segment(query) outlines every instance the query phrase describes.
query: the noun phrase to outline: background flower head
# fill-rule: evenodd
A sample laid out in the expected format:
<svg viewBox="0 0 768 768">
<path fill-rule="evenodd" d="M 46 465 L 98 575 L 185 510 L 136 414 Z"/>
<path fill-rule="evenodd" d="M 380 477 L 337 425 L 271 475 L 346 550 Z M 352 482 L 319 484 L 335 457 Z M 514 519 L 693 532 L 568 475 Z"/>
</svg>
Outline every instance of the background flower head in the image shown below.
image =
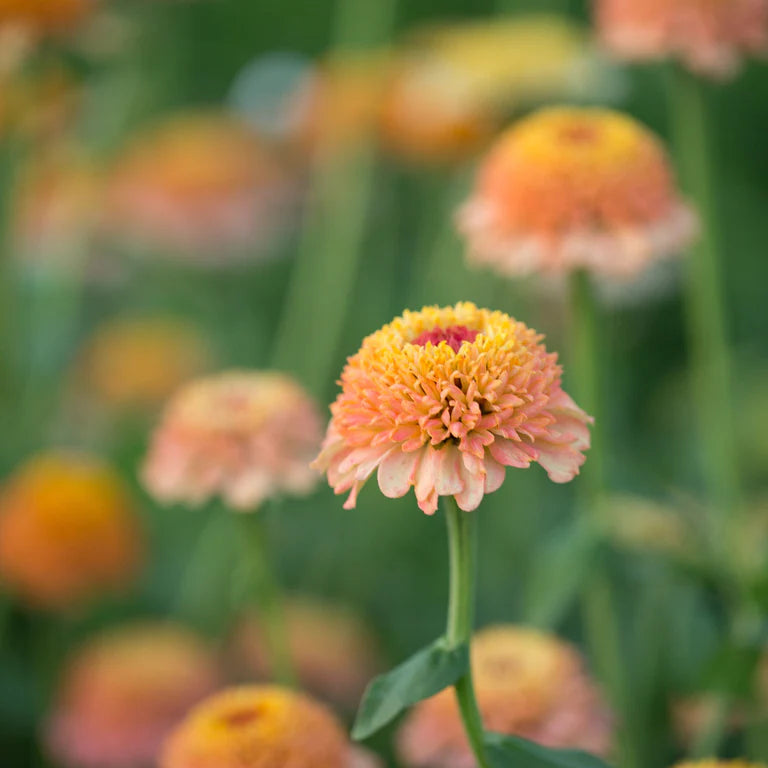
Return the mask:
<svg viewBox="0 0 768 768">
<path fill-rule="evenodd" d="M 363 621 L 352 612 L 341 607 L 302 597 L 293 597 L 285 603 L 284 609 L 291 654 L 302 687 L 324 700 L 352 710 L 357 706 L 364 689 L 381 668 L 376 639 Z M 236 652 L 250 671 L 262 679 L 271 679 L 269 659 L 258 615 L 245 618 L 237 631 L 234 642 Z"/>
<path fill-rule="evenodd" d="M 278 765 L 294 768 L 347 768 L 351 757 L 351 750 L 341 726 L 329 711 L 305 695 L 273 686 L 248 686 L 227 690 L 208 699 L 196 707 L 167 740 L 160 762 L 160 768 L 273 768 Z"/>
<path fill-rule="evenodd" d="M 0 28 L 4 25 L 23 27 L 39 33 L 59 32 L 69 29 L 77 24 L 95 8 L 96 4 L 95 0 L 0 0 Z"/>
<path fill-rule="evenodd" d="M 67 608 L 105 590 L 125 585 L 135 574 L 143 547 L 133 504 L 119 477 L 107 466 L 96 459 L 76 454 L 53 452 L 36 456 L 17 469 L 6 482 L 0 494 L 0 576 L 7 587 L 31 603 L 42 607 Z"/>
<path fill-rule="evenodd" d="M 603 109 L 555 108 L 542 110 L 516 124 L 500 137 L 483 162 L 473 195 L 459 213 L 459 227 L 467 239 L 469 259 L 511 276 L 537 272 L 555 274 L 581 268 L 612 276 L 631 277 L 655 260 L 677 254 L 690 243 L 695 232 L 695 218 L 676 190 L 666 153 L 658 138 L 630 117 Z"/>
<path fill-rule="evenodd" d="M 171 398 L 152 440 L 143 474 L 146 487 L 160 501 L 199 504 L 218 494 L 235 509 L 254 509 L 266 499 L 283 493 L 304 494 L 312 490 L 318 478 L 308 465 L 321 439 L 321 424 L 315 405 L 299 385 L 288 376 L 273 372 L 229 371 L 189 383 Z"/>
<path fill-rule="evenodd" d="M 75 768 L 132 768 L 154 765 L 164 738 L 192 706 L 214 691 L 221 682 L 215 654 L 201 639 L 183 627 L 162 623 L 141 623 L 112 629 L 89 641 L 75 653 L 67 665 L 46 724 L 45 734 L 48 751 L 61 764 Z"/>
<path fill-rule="evenodd" d="M 478 704 L 486 729 L 503 734 L 518 735 L 550 747 L 581 749 L 605 756 L 611 747 L 611 719 L 600 694 L 586 672 L 581 658 L 575 648 L 553 636 L 535 630 L 509 625 L 502 625 L 483 630 L 477 634 L 472 647 L 472 669 Z M 453 690 L 447 689 L 439 694 L 418 704 L 405 720 L 398 737 L 399 753 L 404 764 L 413 768 L 474 768 L 475 761 L 465 737 Z"/>
<path fill-rule="evenodd" d="M 117 160 L 110 176 L 106 202 L 105 225 L 107 232 L 130 245 L 176 254 L 214 265 L 224 263 L 267 248 L 281 227 L 291 206 L 295 190 L 290 173 L 282 162 L 248 125 L 232 117 L 215 113 L 189 113 L 169 118 L 136 137 Z"/>
<path fill-rule="evenodd" d="M 596 0 L 596 17 L 599 33 L 606 47 L 620 58 L 631 60 L 656 60 L 669 57 L 679 58 L 690 68 L 698 73 L 720 78 L 732 75 L 738 68 L 743 56 L 768 53 L 768 2 L 764 0 L 648 0 Z"/>
<path fill-rule="evenodd" d="M 561 388 L 561 370 L 554 355 L 547 352 L 536 332 L 505 314 L 477 308 L 473 303 L 460 303 L 453 307 L 427 307 L 419 312 L 407 312 L 364 340 L 361 350 L 349 360 L 341 376 L 342 391 L 331 408 L 332 416 L 322 451 L 314 465 L 325 471 L 336 493 L 350 492 L 345 508 L 355 507 L 358 491 L 376 469 L 380 489 L 388 497 L 401 497 L 413 486 L 420 509 L 430 514 L 436 511 L 439 496 L 454 496 L 460 508 L 468 512 L 478 507 L 484 495 L 500 488 L 507 467 L 527 468 L 532 461 L 540 463 L 556 483 L 572 480 L 585 458 L 582 451 L 589 447 L 588 417 Z"/>
</svg>

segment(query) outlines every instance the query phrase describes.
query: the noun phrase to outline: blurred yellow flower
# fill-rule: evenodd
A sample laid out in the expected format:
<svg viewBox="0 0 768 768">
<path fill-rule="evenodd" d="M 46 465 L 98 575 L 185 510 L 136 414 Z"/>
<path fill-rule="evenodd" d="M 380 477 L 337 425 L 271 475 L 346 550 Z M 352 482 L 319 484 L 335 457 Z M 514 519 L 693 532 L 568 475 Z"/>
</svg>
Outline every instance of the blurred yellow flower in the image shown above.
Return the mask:
<svg viewBox="0 0 768 768">
<path fill-rule="evenodd" d="M 107 589 L 126 585 L 136 573 L 143 545 L 133 505 L 119 477 L 97 459 L 75 454 L 51 452 L 36 456 L 20 467 L 6 482 L 0 494 L 0 577 L 9 589 L 34 606 L 65 609 Z"/>
<path fill-rule="evenodd" d="M 293 597 L 284 604 L 284 612 L 291 655 L 301 686 L 322 699 L 351 710 L 356 707 L 367 684 L 381 669 L 376 640 L 364 622 L 352 612 L 340 607 L 308 598 Z M 269 657 L 258 614 L 245 618 L 237 630 L 234 640 L 235 652 L 252 674 L 256 674 L 261 679 L 274 678 L 269 665 Z"/>
<path fill-rule="evenodd" d="M 606 756 L 611 747 L 612 735 L 611 718 L 599 692 L 585 670 L 583 662 L 575 648 L 553 636 L 531 629 L 509 625 L 500 625 L 480 631 L 473 640 L 472 649 L 473 680 L 479 707 L 486 729 L 503 734 L 518 735 L 553 748 L 575 748 Z M 475 762 L 464 732 L 453 690 L 448 689 L 416 705 L 406 719 L 398 736 L 398 749 L 402 762 L 410 768 L 473 768 Z"/>
<path fill-rule="evenodd" d="M 254 510 L 266 499 L 285 493 L 303 495 L 313 490 L 318 478 L 308 465 L 321 440 L 321 423 L 315 404 L 299 385 L 287 375 L 274 372 L 229 371 L 190 382 L 180 389 L 170 400 L 152 440 L 144 466 L 143 479 L 148 491 L 161 502 L 200 504 L 219 494 L 232 507 L 239 510 Z"/>
<path fill-rule="evenodd" d="M 220 686 L 220 674 L 215 654 L 201 639 L 183 627 L 164 623 L 138 623 L 111 629 L 95 637 L 79 648 L 67 664 L 45 726 L 45 739 L 48 750 L 58 763 L 76 768 L 131 768 L 154 765 L 163 740 L 189 709 Z"/>
<path fill-rule="evenodd" d="M 536 273 L 560 274 L 585 268 L 601 275 L 630 278 L 659 259 L 678 254 L 691 242 L 696 230 L 694 216 L 677 191 L 664 147 L 653 134 L 627 115 L 601 109 L 549 108 L 520 121 L 501 136 L 484 161 L 472 197 L 459 213 L 459 225 L 467 240 L 469 258 L 476 263 L 488 265 L 505 275 Z"/>
<path fill-rule="evenodd" d="M 225 114 L 209 113 L 189 113 L 172 117 L 138 135 L 117 159 L 110 175 L 106 197 L 105 225 L 108 232 L 130 246 L 161 251 L 171 256 L 177 255 L 210 265 L 220 265 L 264 254 L 285 222 L 296 193 L 292 176 L 283 161 L 247 124 Z"/>
<path fill-rule="evenodd" d="M 208 699 L 194 709 L 166 742 L 159 765 L 163 768 L 298 768 L 347 768 L 350 764 L 351 750 L 342 728 L 330 711 L 302 694 L 271 686 L 250 686 L 229 689 Z"/>
<path fill-rule="evenodd" d="M 210 367 L 211 352 L 204 338 L 194 325 L 168 316 L 118 318 L 99 327 L 83 348 L 78 361 L 77 380 L 89 402 L 113 410 L 155 410 L 178 388 Z"/>
</svg>

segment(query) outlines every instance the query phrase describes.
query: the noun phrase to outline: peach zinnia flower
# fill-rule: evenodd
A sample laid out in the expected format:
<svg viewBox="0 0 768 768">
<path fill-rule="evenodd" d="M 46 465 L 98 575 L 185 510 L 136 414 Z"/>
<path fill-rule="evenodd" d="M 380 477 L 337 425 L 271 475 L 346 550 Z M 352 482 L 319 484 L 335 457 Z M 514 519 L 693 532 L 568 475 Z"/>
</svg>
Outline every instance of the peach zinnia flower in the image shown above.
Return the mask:
<svg viewBox="0 0 768 768">
<path fill-rule="evenodd" d="M 318 479 L 308 464 L 321 439 L 321 423 L 314 404 L 300 386 L 288 376 L 274 372 L 230 371 L 195 381 L 183 387 L 170 401 L 152 441 L 143 476 L 148 490 L 160 501 L 199 504 L 219 493 L 231 507 L 243 510 L 255 509 L 266 499 L 282 493 L 303 494 L 310 492 Z"/>
<path fill-rule="evenodd" d="M 210 351 L 204 339 L 194 326 L 172 317 L 158 317 L 119 318 L 99 327 L 81 353 L 77 374 L 89 400 L 111 409 L 154 409 L 166 400 L 181 385 L 204 372 L 210 361 Z"/>
<path fill-rule="evenodd" d="M 426 307 L 421 312 L 407 312 L 364 340 L 361 350 L 349 360 L 341 376 L 342 391 L 331 408 L 333 414 L 322 451 L 314 465 L 328 472 L 328 480 L 337 493 L 351 492 L 344 507 L 354 508 L 359 490 L 375 469 L 380 489 L 387 497 L 403 497 L 413 485 L 420 509 L 429 514 L 436 512 L 439 496 L 454 496 L 460 508 L 468 512 L 478 507 L 484 495 L 500 488 L 507 466 L 525 468 L 537 461 L 555 482 L 567 482 L 577 474 L 590 440 L 587 425 L 590 419 L 563 390 L 556 355 L 546 352 L 540 335 L 505 314 L 477 308 L 473 303 L 460 303 L 451 308 Z"/>
<path fill-rule="evenodd" d="M 330 711 L 304 695 L 274 686 L 248 686 L 227 690 L 208 699 L 193 710 L 166 742 L 159 765 L 163 768 L 277 768 L 283 766 L 293 768 L 347 768 L 353 765 L 353 752 L 340 725 Z"/>
<path fill-rule="evenodd" d="M 470 260 L 487 265 L 508 276 L 535 272 L 560 273 L 583 268 L 608 276 L 631 277 L 656 260 L 678 253 L 690 242 L 695 231 L 695 217 L 677 194 L 665 151 L 656 137 L 631 118 L 608 110 L 559 108 L 543 110 L 519 122 L 500 138 L 482 166 L 474 194 L 459 213 L 459 226 L 467 239 Z"/>
<path fill-rule="evenodd" d="M 74 454 L 49 453 L 37 456 L 18 469 L 6 483 L 0 495 L 0 576 L 7 586 L 31 603 L 42 607 L 65 608 L 105 589 L 124 585 L 135 574 L 141 549 L 141 541 L 133 506 L 120 479 L 111 469 L 94 459 Z"/>
<path fill-rule="evenodd" d="M 215 114 L 187 114 L 169 119 L 138 137 L 118 161 L 110 179 L 105 227 L 130 245 L 166 250 L 171 255 L 189 256 L 203 263 L 216 264 L 252 256 L 255 248 L 265 250 L 273 240 L 285 219 L 295 191 L 285 167 L 249 127 L 235 118 Z"/>
<path fill-rule="evenodd" d="M 530 629 L 513 626 L 490 627 L 478 633 L 472 644 L 472 665 L 474 685 L 483 722 L 488 730 L 504 734 L 520 736 L 552 748 L 582 749 L 605 756 L 611 747 L 611 719 L 599 693 L 587 674 L 579 653 L 571 646 L 555 637 Z M 398 736 L 399 753 L 404 764 L 412 768 L 474 768 L 475 760 L 466 739 L 453 690 L 448 689 L 416 705 L 405 721 Z"/>
<path fill-rule="evenodd" d="M 154 765 L 163 740 L 189 709 L 218 687 L 220 678 L 214 653 L 200 639 L 182 627 L 161 623 L 146 623 L 111 630 L 91 641 L 78 651 L 67 667 L 46 726 L 46 741 L 50 754 L 63 764 L 77 768 L 134 768 Z"/>
<path fill-rule="evenodd" d="M 349 709 L 356 707 L 367 684 L 380 668 L 376 640 L 364 622 L 353 613 L 337 606 L 325 604 L 309 598 L 292 598 L 285 603 L 284 610 L 291 654 L 301 686 L 323 699 Z M 271 677 L 268 654 L 258 616 L 245 618 L 235 637 L 235 647 L 246 666 L 260 678 L 267 679 Z"/>
<path fill-rule="evenodd" d="M 607 48 L 621 58 L 632 60 L 655 60 L 671 56 L 681 58 L 688 67 L 699 73 L 719 78 L 733 74 L 739 67 L 742 56 L 768 53 L 768 0 L 636 0 L 596 0 L 596 15 L 599 32 Z"/>
</svg>

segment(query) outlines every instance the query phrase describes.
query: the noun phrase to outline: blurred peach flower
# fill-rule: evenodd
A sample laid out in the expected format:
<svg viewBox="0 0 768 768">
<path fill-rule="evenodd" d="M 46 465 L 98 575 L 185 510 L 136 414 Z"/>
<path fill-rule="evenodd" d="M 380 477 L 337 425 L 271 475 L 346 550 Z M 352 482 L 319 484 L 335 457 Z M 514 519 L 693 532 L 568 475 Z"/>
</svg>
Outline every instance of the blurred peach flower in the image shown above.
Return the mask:
<svg viewBox="0 0 768 768">
<path fill-rule="evenodd" d="M 226 690 L 208 699 L 194 709 L 166 742 L 159 764 L 160 768 L 303 768 L 353 768 L 357 759 L 340 725 L 330 711 L 303 694 L 272 686 L 245 686 Z"/>
<path fill-rule="evenodd" d="M 296 189 L 292 174 L 272 149 L 246 124 L 233 117 L 214 113 L 191 113 L 172 117 L 136 137 L 117 160 L 110 175 L 106 197 L 105 228 L 108 234 L 132 247 L 160 250 L 171 256 L 181 256 L 213 267 L 265 254 L 282 228 L 295 202 Z"/>
<path fill-rule="evenodd" d="M 61 764 L 75 768 L 148 768 L 155 765 L 164 738 L 192 707 L 220 685 L 220 676 L 215 656 L 210 648 L 194 634 L 182 627 L 163 623 L 141 623 L 110 630 L 86 643 L 68 663 L 45 727 L 45 739 L 49 753 Z"/>
<path fill-rule="evenodd" d="M 291 655 L 301 686 L 322 699 L 351 710 L 355 709 L 367 684 L 380 670 L 376 639 L 361 619 L 347 609 L 306 598 L 293 597 L 283 605 Z M 269 663 L 269 656 L 257 614 L 246 618 L 237 630 L 234 641 L 236 655 L 243 660 L 246 667 L 261 679 L 273 678 Z"/>
<path fill-rule="evenodd" d="M 656 60 L 668 57 L 681 58 L 684 64 L 697 73 L 716 78 L 728 77 L 737 71 L 744 56 L 768 53 L 768 0 L 642 0 L 596 0 L 596 17 L 599 33 L 606 47 L 620 58 L 631 60 Z"/>
<path fill-rule="evenodd" d="M 309 466 L 309 462 L 321 440 L 321 423 L 315 405 L 301 387 L 288 376 L 276 372 L 230 371 L 191 382 L 172 397 L 153 437 L 143 472 L 144 483 L 151 494 L 163 503 L 181 502 L 200 504 L 219 493 L 232 508 L 252 511 L 268 498 L 284 493 L 302 495 L 311 492 L 318 478 Z"/>
<path fill-rule="evenodd" d="M 6 482 L 0 494 L 0 577 L 10 590 L 35 606 L 64 609 L 106 590 L 126 585 L 135 575 L 143 546 L 133 505 L 119 477 L 108 467 L 95 458 L 60 452 L 50 452 L 36 456 L 20 467 Z"/>
<path fill-rule="evenodd" d="M 630 279 L 658 260 L 680 253 L 692 240 L 696 231 L 695 217 L 676 191 L 664 147 L 652 133 L 628 116 L 602 109 L 555 108 L 542 110 L 516 124 L 501 137 L 484 162 L 473 195 L 459 213 L 459 228 L 467 239 L 469 260 L 511 276 L 533 273 L 562 274 L 577 269 L 587 269 L 599 275 Z"/>
<path fill-rule="evenodd" d="M 611 748 L 611 718 L 599 692 L 585 670 L 583 661 L 575 648 L 553 636 L 535 630 L 509 625 L 487 628 L 477 634 L 472 645 L 472 672 L 479 708 L 486 728 L 491 731 L 523 737 L 549 747 L 579 749 L 606 756 Z M 448 689 L 416 705 L 403 723 L 398 736 L 398 752 L 403 763 L 410 768 L 475 768 L 476 763 L 465 737 L 453 690 Z"/>
<path fill-rule="evenodd" d="M 115 319 L 100 326 L 87 342 L 79 355 L 76 377 L 83 396 L 87 397 L 89 404 L 110 410 L 145 411 L 155 410 L 183 384 L 200 375 L 211 365 L 211 350 L 200 332 L 194 325 L 169 316 L 140 316 Z"/>
<path fill-rule="evenodd" d="M 419 312 L 407 312 L 364 340 L 361 350 L 349 359 L 341 378 L 342 391 L 331 408 L 332 417 L 320 456 L 313 465 L 326 472 L 336 493 L 351 491 L 344 508 L 354 508 L 359 490 L 376 469 L 381 492 L 388 497 L 403 497 L 413 485 L 420 509 L 429 514 L 436 512 L 439 496 L 454 496 L 461 510 L 476 510 L 485 495 L 498 489 L 503 482 L 506 467 L 526 468 L 537 461 L 555 482 L 569 482 L 578 472 L 590 443 L 588 417 L 563 390 L 556 355 L 548 353 L 539 334 L 505 314 L 477 308 L 473 303 L 460 303 L 451 308 L 426 307 Z"/>
</svg>

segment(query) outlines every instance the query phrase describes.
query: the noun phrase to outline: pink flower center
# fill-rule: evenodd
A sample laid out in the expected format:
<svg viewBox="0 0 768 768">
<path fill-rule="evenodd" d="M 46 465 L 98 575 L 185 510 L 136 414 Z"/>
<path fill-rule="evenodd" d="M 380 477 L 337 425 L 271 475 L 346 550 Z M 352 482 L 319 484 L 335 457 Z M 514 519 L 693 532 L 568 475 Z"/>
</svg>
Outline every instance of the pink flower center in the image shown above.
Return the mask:
<svg viewBox="0 0 768 768">
<path fill-rule="evenodd" d="M 444 328 L 436 327 L 429 331 L 424 332 L 411 341 L 412 344 L 422 346 L 431 343 L 436 346 L 443 342 L 447 344 L 457 353 L 460 347 L 463 342 L 473 342 L 480 331 L 468 329 L 466 326 L 460 325 Z"/>
</svg>

